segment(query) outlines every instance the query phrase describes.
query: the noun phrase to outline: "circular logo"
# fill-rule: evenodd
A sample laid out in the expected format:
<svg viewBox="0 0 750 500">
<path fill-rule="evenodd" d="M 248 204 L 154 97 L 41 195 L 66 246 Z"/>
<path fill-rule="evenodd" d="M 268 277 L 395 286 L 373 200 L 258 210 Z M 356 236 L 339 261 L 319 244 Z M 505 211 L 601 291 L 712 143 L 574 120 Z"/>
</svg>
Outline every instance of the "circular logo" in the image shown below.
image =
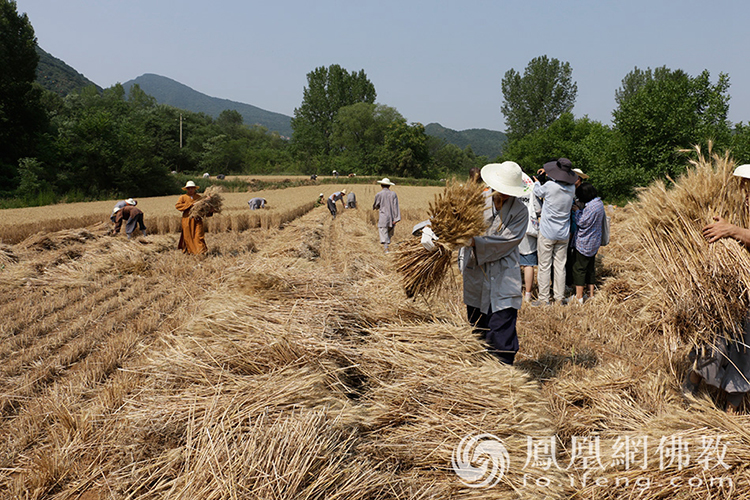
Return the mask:
<svg viewBox="0 0 750 500">
<path fill-rule="evenodd" d="M 510 461 L 507 450 L 499 438 L 491 434 L 485 433 L 478 435 L 470 435 L 463 438 L 453 452 L 452 459 L 452 466 L 454 471 L 459 477 L 462 483 L 472 488 L 491 487 L 498 483 L 508 469 Z"/>
</svg>

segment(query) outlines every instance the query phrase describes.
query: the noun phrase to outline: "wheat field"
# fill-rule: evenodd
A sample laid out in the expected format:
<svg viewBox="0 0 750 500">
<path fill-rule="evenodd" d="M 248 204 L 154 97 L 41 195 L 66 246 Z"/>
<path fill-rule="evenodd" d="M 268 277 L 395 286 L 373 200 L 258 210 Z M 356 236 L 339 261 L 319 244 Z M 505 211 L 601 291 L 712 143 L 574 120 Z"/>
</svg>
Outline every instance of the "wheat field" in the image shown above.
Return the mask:
<svg viewBox="0 0 750 500">
<path fill-rule="evenodd" d="M 687 366 L 686 348 L 668 343 L 658 313 L 643 292 L 649 280 L 632 206 L 612 213 L 612 243 L 600 251 L 598 295 L 581 307 L 522 308 L 517 319 L 521 349 L 512 368 L 499 364 L 467 325 L 456 266 L 433 297 L 407 299 L 390 256 L 382 254 L 371 204 L 378 186 L 350 186 L 361 205 L 332 219 L 325 206 L 311 208 L 278 225 L 207 233 L 208 255 L 186 256 L 176 250 L 178 235 L 172 231 L 129 240 L 106 236 L 106 222 L 55 231 L 40 231 L 17 243 L 0 245 L 0 374 L 0 498 L 57 499 L 245 498 L 270 499 L 749 498 L 750 421 L 746 413 L 728 417 L 714 393 L 686 400 L 679 387 Z M 451 467 L 463 437 L 484 433 L 500 438 L 509 458 L 502 479 L 492 487 L 471 488 Z M 428 204 L 440 189 L 396 187 L 404 218 L 396 230 L 395 247 L 411 239 L 410 227 L 426 217 Z M 318 197 L 319 187 L 267 192 L 270 209 L 288 213 Z M 612 450 L 629 439 L 641 443 L 646 437 L 651 445 L 644 454 L 624 455 L 642 461 L 613 464 Z M 139 199 L 147 220 L 174 209 L 174 199 Z M 700 454 L 701 438 L 722 436 L 715 455 Z M 226 195 L 228 212 L 241 211 L 250 195 Z M 88 207 L 107 220 L 112 203 Z M 535 459 L 550 458 L 550 449 L 559 466 L 545 467 Z M 681 447 L 666 448 L 678 438 Z"/>
</svg>

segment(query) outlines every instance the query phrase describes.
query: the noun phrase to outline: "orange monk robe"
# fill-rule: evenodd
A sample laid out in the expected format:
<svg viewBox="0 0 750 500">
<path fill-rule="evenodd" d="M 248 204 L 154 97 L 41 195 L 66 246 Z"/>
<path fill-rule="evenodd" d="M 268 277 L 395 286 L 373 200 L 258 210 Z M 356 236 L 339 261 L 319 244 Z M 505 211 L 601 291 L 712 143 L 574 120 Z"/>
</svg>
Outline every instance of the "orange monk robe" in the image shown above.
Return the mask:
<svg viewBox="0 0 750 500">
<path fill-rule="evenodd" d="M 190 210 L 194 203 L 202 198 L 197 193 L 192 197 L 187 194 L 182 194 L 175 205 L 176 209 L 182 211 L 181 230 L 182 228 L 178 249 L 182 249 L 184 253 L 196 254 L 205 253 L 207 249 L 204 236 L 204 229 L 202 219 L 190 217 Z"/>
</svg>

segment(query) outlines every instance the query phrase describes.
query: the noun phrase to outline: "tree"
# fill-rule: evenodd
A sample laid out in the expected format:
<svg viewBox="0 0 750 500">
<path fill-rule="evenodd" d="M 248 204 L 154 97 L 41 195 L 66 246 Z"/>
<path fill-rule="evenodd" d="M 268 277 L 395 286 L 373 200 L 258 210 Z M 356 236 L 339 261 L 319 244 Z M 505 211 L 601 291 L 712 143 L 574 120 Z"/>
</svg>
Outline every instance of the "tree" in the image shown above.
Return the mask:
<svg viewBox="0 0 750 500">
<path fill-rule="evenodd" d="M 518 139 L 541 128 L 547 127 L 561 115 L 572 110 L 577 96 L 577 85 L 572 80 L 572 70 L 569 63 L 562 63 L 555 58 L 550 59 L 545 55 L 531 60 L 525 69 L 523 77 L 513 69 L 506 72 L 502 82 L 503 101 L 501 110 L 505 117 L 508 140 Z"/>
<path fill-rule="evenodd" d="M 380 157 L 381 173 L 393 176 L 421 178 L 427 177 L 431 174 L 429 170 L 430 162 L 429 151 L 424 126 L 418 122 L 408 126 L 405 120 L 397 120 L 389 125 Z"/>
<path fill-rule="evenodd" d="M 331 139 L 335 117 L 340 108 L 362 102 L 371 104 L 375 102 L 376 94 L 374 86 L 368 79 L 364 71 L 350 73 L 338 65 L 327 67 L 320 67 L 307 74 L 308 86 L 303 89 L 303 100 L 299 108 L 295 109 L 291 124 L 293 131 L 293 140 L 298 150 L 309 155 L 328 154 L 333 150 Z"/>
<path fill-rule="evenodd" d="M 379 174 L 378 163 L 378 154 L 384 143 L 389 126 L 396 121 L 404 121 L 403 116 L 394 108 L 383 105 L 362 102 L 340 108 L 334 121 L 333 132 L 331 142 L 340 157 L 337 162 L 338 168 L 341 172 L 356 172 L 362 174 Z"/>
<path fill-rule="evenodd" d="M 42 89 L 34 84 L 39 56 L 36 51 L 36 40 L 33 29 L 26 14 L 18 15 L 16 1 L 0 0 L 0 167 L 0 191 L 13 187 L 17 182 L 17 168 L 18 160 L 23 157 L 34 157 L 39 136 L 47 127 L 47 120 L 41 103 Z"/>
<path fill-rule="evenodd" d="M 671 70 L 663 67 L 653 71 L 640 72 L 637 68 L 623 80 L 623 86 L 616 95 L 620 105 L 613 113 L 615 130 L 621 139 L 621 154 L 615 169 L 627 169 L 630 174 L 625 188 L 647 185 L 655 178 L 666 176 L 675 177 L 684 171 L 686 162 L 679 155 L 679 150 L 689 149 L 694 145 L 706 145 L 710 138 L 718 150 L 730 147 L 731 133 L 727 118 L 729 77 L 721 73 L 716 84 L 711 84 L 709 72 L 704 70 L 698 77 L 691 77 L 682 70 Z"/>
</svg>

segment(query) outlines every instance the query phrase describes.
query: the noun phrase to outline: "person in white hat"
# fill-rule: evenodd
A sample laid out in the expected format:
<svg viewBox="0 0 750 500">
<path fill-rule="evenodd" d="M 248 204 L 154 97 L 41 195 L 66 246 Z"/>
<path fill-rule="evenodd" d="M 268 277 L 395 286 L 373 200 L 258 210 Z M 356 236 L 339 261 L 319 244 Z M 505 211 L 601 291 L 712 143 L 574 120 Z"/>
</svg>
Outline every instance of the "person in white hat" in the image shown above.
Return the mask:
<svg viewBox="0 0 750 500">
<path fill-rule="evenodd" d="M 389 188 L 395 185 L 388 178 L 384 178 L 377 183 L 382 187 L 381 191 L 376 194 L 373 205 L 373 210 L 379 210 L 378 228 L 380 241 L 383 246 L 385 253 L 388 253 L 389 246 L 394 233 L 396 224 L 401 220 L 401 216 L 397 194 Z"/>
<path fill-rule="evenodd" d="M 335 192 L 328 197 L 327 203 L 327 207 L 331 214 L 333 219 L 335 219 L 337 215 L 337 211 L 336 202 L 341 200 L 342 207 L 346 210 L 346 205 L 344 199 L 345 194 L 346 196 L 346 189 L 341 189 L 343 190 Z"/>
<path fill-rule="evenodd" d="M 147 236 L 147 229 L 144 222 L 144 213 L 137 207 L 137 203 L 134 199 L 130 198 L 126 200 L 126 205 L 115 213 L 115 225 L 112 234 L 113 236 L 118 234 L 122 226 L 123 221 L 126 221 L 126 234 L 128 239 L 131 239 L 137 225 L 144 236 Z"/>
<path fill-rule="evenodd" d="M 750 345 L 750 310 L 743 321 L 743 342 L 730 342 L 724 339 L 718 340 L 715 345 L 702 349 L 697 349 L 692 353 L 693 363 L 683 387 L 689 392 L 696 393 L 701 381 L 724 390 L 727 394 L 727 413 L 736 413 L 745 395 L 750 391 L 750 350 L 745 346 Z M 715 222 L 704 227 L 702 233 L 709 243 L 714 243 L 723 238 L 732 238 L 750 249 L 750 230 L 730 223 L 720 216 L 714 216 Z M 750 199 L 750 164 L 737 166 L 733 174 L 738 177 L 746 197 L 746 204 Z"/>
<path fill-rule="evenodd" d="M 492 214 L 487 222 L 489 226 L 484 236 L 472 238 L 470 253 L 463 264 L 464 297 L 469 321 L 478 329 L 485 329 L 490 352 L 507 364 L 512 364 L 519 347 L 516 326 L 517 313 L 522 304 L 522 284 L 519 260 L 519 245 L 524 237 L 529 219 L 527 207 L 518 198 L 527 195 L 531 189 L 523 181 L 521 166 L 514 162 L 507 161 L 500 164 L 488 164 L 481 169 L 481 176 L 485 183 L 496 192 L 492 196 Z"/>
<path fill-rule="evenodd" d="M 178 249 L 182 249 L 183 253 L 200 254 L 207 252 L 207 246 L 205 240 L 205 233 L 202 219 L 198 217 L 190 217 L 190 211 L 195 202 L 203 198 L 196 193 L 199 187 L 190 179 L 182 189 L 187 192 L 181 195 L 175 205 L 176 209 L 182 212 L 181 227 L 181 236 L 178 245 Z"/>
</svg>

